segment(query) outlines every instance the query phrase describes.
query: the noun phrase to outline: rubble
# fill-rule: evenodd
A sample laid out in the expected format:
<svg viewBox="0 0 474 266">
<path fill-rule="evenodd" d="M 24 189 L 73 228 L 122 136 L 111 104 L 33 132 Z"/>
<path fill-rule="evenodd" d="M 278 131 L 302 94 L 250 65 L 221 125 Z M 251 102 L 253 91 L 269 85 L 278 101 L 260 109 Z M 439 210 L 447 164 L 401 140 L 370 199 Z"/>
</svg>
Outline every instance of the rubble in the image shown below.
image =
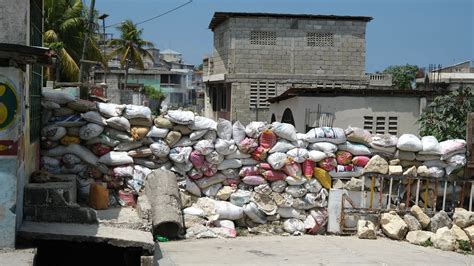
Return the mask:
<svg viewBox="0 0 474 266">
<path fill-rule="evenodd" d="M 433 233 L 428 231 L 414 230 L 416 231 L 411 231 L 407 233 L 406 238 L 406 240 L 412 244 L 419 245 L 421 245 L 425 243 L 429 240 L 433 241 L 434 239 L 435 233 Z"/>
<path fill-rule="evenodd" d="M 409 231 L 418 231 L 422 230 L 422 227 L 420 223 L 416 218 L 416 217 L 410 214 L 405 214 L 403 217 L 403 219 L 407 225 Z"/>
<path fill-rule="evenodd" d="M 383 232 L 389 237 L 396 240 L 403 240 L 408 230 L 408 226 L 407 225 L 403 220 L 403 219 L 398 216 L 396 212 L 392 211 L 388 213 L 383 213 L 381 216 L 380 222 Z"/>
<path fill-rule="evenodd" d="M 433 242 L 435 247 L 446 251 L 454 251 L 456 248 L 456 236 L 447 226 L 439 228 L 436 232 L 435 237 Z"/>
<path fill-rule="evenodd" d="M 470 226 L 474 224 L 474 212 L 468 211 L 462 208 L 455 208 L 455 210 L 453 216 L 453 223 L 460 227 L 461 228 L 465 228 Z"/>
<path fill-rule="evenodd" d="M 431 221 L 429 217 L 423 211 L 419 206 L 415 205 L 411 207 L 410 211 L 413 216 L 417 218 L 417 219 L 420 223 L 423 229 L 426 229 L 429 225 Z"/>
<path fill-rule="evenodd" d="M 360 219 L 357 224 L 357 235 L 359 239 L 374 239 L 378 238 L 376 236 L 375 226 L 372 221 Z"/>
<path fill-rule="evenodd" d="M 429 230 L 432 232 L 436 233 L 439 228 L 446 227 L 451 228 L 452 224 L 452 222 L 448 215 L 445 211 L 441 210 L 432 217 L 430 221 Z"/>
</svg>

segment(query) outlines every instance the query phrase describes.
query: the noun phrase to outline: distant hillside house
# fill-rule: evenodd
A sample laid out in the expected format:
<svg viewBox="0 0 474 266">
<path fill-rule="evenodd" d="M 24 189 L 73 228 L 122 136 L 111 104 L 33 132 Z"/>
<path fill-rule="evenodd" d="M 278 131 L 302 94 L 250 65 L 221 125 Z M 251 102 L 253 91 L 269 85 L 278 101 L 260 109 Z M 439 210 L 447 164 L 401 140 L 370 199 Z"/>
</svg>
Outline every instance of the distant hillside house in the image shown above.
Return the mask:
<svg viewBox="0 0 474 266">
<path fill-rule="evenodd" d="M 416 83 L 418 88 L 434 89 L 442 89 L 446 90 L 451 91 L 455 90 L 461 86 L 469 87 L 474 91 L 474 61 L 467 60 L 463 62 L 448 66 L 434 69 L 426 73 L 424 77 L 418 78 L 416 79 Z"/>
<path fill-rule="evenodd" d="M 270 103 L 266 100 L 272 98 L 298 85 L 321 89 L 365 89 L 372 85 L 390 88 L 392 84 L 391 76 L 384 74 L 365 75 L 365 40 L 366 24 L 373 18 L 360 16 L 311 15 L 285 14 L 246 13 L 216 12 L 211 21 L 209 27 L 214 32 L 214 50 L 212 56 L 203 59 L 203 80 L 206 86 L 205 93 L 205 115 L 215 119 L 220 117 L 232 120 L 239 120 L 245 123 L 255 120 L 268 120 Z"/>
</svg>

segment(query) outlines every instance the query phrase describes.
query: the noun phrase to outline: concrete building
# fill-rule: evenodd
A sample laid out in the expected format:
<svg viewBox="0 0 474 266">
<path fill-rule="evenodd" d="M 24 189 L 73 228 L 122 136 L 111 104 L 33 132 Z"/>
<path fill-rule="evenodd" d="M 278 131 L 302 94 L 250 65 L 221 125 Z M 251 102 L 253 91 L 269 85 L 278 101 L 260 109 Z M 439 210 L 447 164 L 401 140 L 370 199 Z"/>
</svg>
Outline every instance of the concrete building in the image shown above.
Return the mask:
<svg viewBox="0 0 474 266">
<path fill-rule="evenodd" d="M 216 12 L 211 21 L 209 27 L 214 32 L 214 50 L 212 56 L 204 59 L 203 65 L 204 75 L 203 79 L 206 85 L 205 98 L 205 115 L 214 118 L 221 117 L 232 120 L 239 120 L 245 123 L 254 120 L 264 120 L 268 118 L 269 103 L 267 99 L 277 96 L 297 84 L 304 84 L 317 88 L 366 89 L 372 81 L 381 86 L 391 86 L 391 78 L 383 75 L 372 80 L 365 73 L 365 36 L 366 24 L 373 18 L 357 16 L 307 15 L 285 14 L 243 13 Z"/>
<path fill-rule="evenodd" d="M 452 91 L 457 89 L 461 86 L 469 87 L 474 91 L 474 62 L 470 60 L 444 67 L 434 69 L 425 73 L 425 76 L 421 78 L 417 78 L 416 81 L 417 88 L 424 89 L 434 89 L 434 88 L 447 90 L 448 91 Z"/>
<path fill-rule="evenodd" d="M 0 176 L 0 248 L 15 248 L 15 234 L 21 224 L 23 217 L 23 191 L 31 173 L 39 168 L 40 133 L 41 119 L 41 89 L 43 78 L 42 65 L 52 64 L 50 50 L 42 47 L 43 25 L 43 0 L 6 0 L 0 2 L 0 15 L 2 22 L 0 26 Z"/>
<path fill-rule="evenodd" d="M 373 133 L 400 135 L 402 133 L 409 133 L 418 134 L 419 127 L 417 120 L 431 98 L 435 96 L 438 92 L 421 90 L 397 90 L 393 89 L 387 90 L 370 88 L 363 90 L 340 89 L 296 88 L 288 89 L 285 93 L 270 99 L 269 120 L 293 124 L 299 132 L 305 132 L 314 127 L 330 126 L 345 128 L 352 126 L 363 128 Z"/>
</svg>

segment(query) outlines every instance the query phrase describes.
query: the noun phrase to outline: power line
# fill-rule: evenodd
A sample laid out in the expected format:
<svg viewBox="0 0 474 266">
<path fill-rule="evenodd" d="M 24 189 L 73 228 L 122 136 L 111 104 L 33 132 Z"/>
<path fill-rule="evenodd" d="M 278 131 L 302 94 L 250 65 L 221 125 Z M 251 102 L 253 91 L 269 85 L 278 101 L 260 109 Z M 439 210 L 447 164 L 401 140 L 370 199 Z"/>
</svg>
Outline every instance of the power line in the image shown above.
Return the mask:
<svg viewBox="0 0 474 266">
<path fill-rule="evenodd" d="M 137 23 L 135 23 L 135 25 L 139 25 L 150 21 L 158 18 L 165 15 L 175 11 L 191 3 L 192 3 L 193 0 L 189 0 L 189 1 L 176 7 L 169 10 L 156 16 L 150 18 L 139 22 Z M 111 25 L 106 26 L 106 28 L 113 27 L 118 25 L 123 24 L 123 22 L 119 22 Z"/>
</svg>

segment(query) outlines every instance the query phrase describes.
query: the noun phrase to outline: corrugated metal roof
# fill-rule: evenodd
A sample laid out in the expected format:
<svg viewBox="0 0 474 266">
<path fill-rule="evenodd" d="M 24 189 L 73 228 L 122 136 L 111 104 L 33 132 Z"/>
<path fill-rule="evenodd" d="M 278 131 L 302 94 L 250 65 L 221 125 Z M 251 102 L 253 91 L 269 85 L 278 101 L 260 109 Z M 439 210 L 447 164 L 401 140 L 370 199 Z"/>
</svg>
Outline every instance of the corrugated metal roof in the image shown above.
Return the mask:
<svg viewBox="0 0 474 266">
<path fill-rule="evenodd" d="M 351 16 L 329 15 L 325 15 L 303 14 L 294 14 L 272 13 L 257 13 L 235 12 L 215 12 L 211 21 L 209 25 L 209 29 L 213 29 L 226 20 L 231 17 L 262 17 L 285 18 L 313 19 L 332 20 L 353 20 L 369 22 L 374 18 L 366 16 Z"/>
</svg>

